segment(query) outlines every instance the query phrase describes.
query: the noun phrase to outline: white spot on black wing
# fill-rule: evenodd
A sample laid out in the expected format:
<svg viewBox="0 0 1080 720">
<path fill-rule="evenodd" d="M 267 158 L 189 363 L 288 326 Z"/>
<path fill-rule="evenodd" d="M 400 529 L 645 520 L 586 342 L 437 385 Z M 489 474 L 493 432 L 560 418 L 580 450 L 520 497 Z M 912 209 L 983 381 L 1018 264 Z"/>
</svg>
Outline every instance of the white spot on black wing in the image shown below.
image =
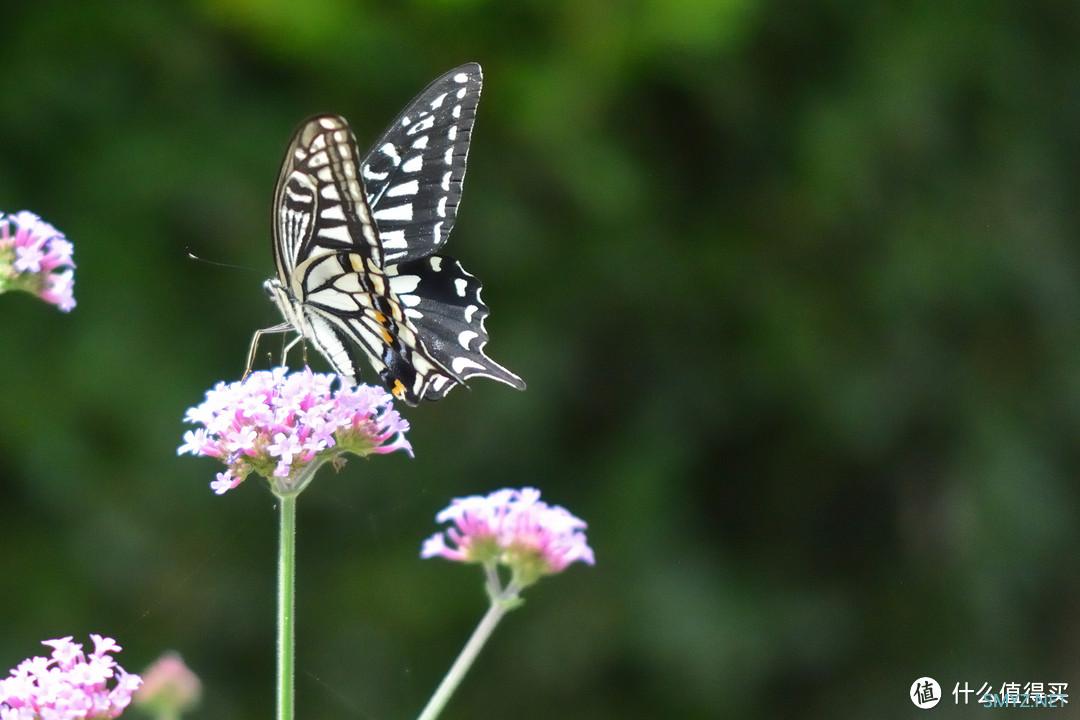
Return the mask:
<svg viewBox="0 0 1080 720">
<path fill-rule="evenodd" d="M 465 370 L 472 369 L 478 369 L 483 370 L 484 366 L 472 359 L 464 356 L 454 357 L 451 363 L 451 368 L 456 374 L 461 375 Z"/>
<path fill-rule="evenodd" d="M 396 165 L 401 161 L 400 157 L 394 144 L 389 142 L 384 144 L 380 147 L 380 151 L 385 155 Z"/>
<path fill-rule="evenodd" d="M 407 245 L 404 230 L 397 230 L 393 231 L 385 231 L 381 236 L 383 247 L 387 249 L 404 249 Z"/>
<path fill-rule="evenodd" d="M 318 237 L 342 243 L 352 243 L 352 238 L 349 233 L 347 225 L 341 225 L 320 227 L 317 232 Z"/>
<path fill-rule="evenodd" d="M 319 211 L 320 218 L 327 220 L 332 220 L 344 222 L 346 219 L 342 208 L 340 204 L 336 204 Z"/>
<path fill-rule="evenodd" d="M 419 275 L 410 274 L 396 276 L 390 279 L 390 286 L 392 291 L 398 296 L 408 293 L 413 293 L 419 285 L 421 279 Z"/>
<path fill-rule="evenodd" d="M 478 333 L 472 330 L 464 330 L 459 333 L 458 337 L 458 341 L 462 348 L 469 350 L 469 343 L 473 340 L 478 337 Z"/>
<path fill-rule="evenodd" d="M 376 220 L 390 220 L 407 221 L 412 219 L 413 215 L 413 206 L 411 202 L 399 205 L 381 209 L 375 212 L 374 216 Z"/>
<path fill-rule="evenodd" d="M 398 184 L 391 187 L 387 192 L 387 197 L 395 197 L 415 195 L 419 190 L 419 182 L 416 180 L 412 180 L 407 182 Z"/>
</svg>

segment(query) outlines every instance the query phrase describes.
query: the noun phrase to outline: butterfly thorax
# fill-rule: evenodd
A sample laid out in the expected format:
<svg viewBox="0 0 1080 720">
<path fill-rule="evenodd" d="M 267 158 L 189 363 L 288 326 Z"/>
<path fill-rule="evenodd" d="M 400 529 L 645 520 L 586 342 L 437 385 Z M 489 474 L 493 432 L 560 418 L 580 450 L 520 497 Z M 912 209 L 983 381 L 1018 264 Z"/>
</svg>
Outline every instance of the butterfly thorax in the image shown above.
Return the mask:
<svg viewBox="0 0 1080 720">
<path fill-rule="evenodd" d="M 301 336 L 307 336 L 310 332 L 310 325 L 306 321 L 301 310 L 301 304 L 292 293 L 276 278 L 266 280 L 263 284 L 263 288 L 270 300 L 276 305 L 285 321 Z"/>
</svg>

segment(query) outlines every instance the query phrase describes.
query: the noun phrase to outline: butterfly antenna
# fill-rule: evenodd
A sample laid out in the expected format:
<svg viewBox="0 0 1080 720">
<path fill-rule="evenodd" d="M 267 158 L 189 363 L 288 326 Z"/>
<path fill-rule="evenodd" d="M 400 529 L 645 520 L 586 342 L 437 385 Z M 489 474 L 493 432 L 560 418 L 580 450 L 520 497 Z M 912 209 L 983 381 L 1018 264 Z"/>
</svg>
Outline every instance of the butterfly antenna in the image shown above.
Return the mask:
<svg viewBox="0 0 1080 720">
<path fill-rule="evenodd" d="M 254 268 L 238 265 L 209 260 L 199 256 L 194 253 L 188 245 L 185 249 L 185 253 L 188 258 L 195 261 L 225 268 L 236 269 L 252 272 L 257 272 Z"/>
</svg>

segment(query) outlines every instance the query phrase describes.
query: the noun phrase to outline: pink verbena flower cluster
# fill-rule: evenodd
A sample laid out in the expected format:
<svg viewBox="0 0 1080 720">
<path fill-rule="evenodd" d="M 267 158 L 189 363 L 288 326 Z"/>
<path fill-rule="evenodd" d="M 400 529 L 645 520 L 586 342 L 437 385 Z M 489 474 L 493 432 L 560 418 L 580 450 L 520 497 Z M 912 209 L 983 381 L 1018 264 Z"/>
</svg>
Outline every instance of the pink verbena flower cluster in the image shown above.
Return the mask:
<svg viewBox="0 0 1080 720">
<path fill-rule="evenodd" d="M 412 455 L 412 448 L 405 436 L 409 424 L 392 407 L 392 397 L 382 389 L 364 385 L 332 391 L 335 375 L 313 373 L 308 369 L 290 374 L 285 367 L 252 373 L 245 381 L 218 384 L 206 394 L 205 402 L 186 411 L 185 421 L 202 427 L 187 431 L 177 453 L 216 458 L 228 466 L 210 485 L 218 495 L 238 486 L 252 471 L 268 479 L 274 492 L 280 495 L 299 493 L 310 480 L 314 470 L 327 460 L 342 462 L 344 454 L 367 455 L 404 451 Z"/>
<path fill-rule="evenodd" d="M 126 672 L 110 654 L 122 650 L 112 638 L 91 634 L 95 649 L 88 655 L 83 652 L 83 646 L 69 637 L 43 641 L 44 645 L 52 647 L 52 657 L 33 657 L 25 660 L 12 670 L 7 678 L 0 680 L 0 720 L 95 720 L 118 717 L 130 703 L 132 694 L 141 684 L 140 676 Z"/>
<path fill-rule="evenodd" d="M 512 570 L 520 586 L 524 587 L 544 575 L 560 572 L 576 560 L 593 565 L 595 557 L 584 533 L 587 524 L 560 506 L 550 506 L 540 500 L 540 492 L 533 488 L 499 490 L 486 496 L 473 496 L 456 499 L 436 516 L 437 521 L 453 523 L 446 531 L 435 534 L 425 541 L 420 555 L 425 558 L 438 556 L 458 562 L 504 565 Z"/>
<path fill-rule="evenodd" d="M 33 213 L 26 211 L 21 211 L 12 215 L 5 216 L 0 212 L 0 293 L 9 290 L 22 290 L 38 296 L 44 300 L 57 306 L 61 311 L 70 312 L 76 305 L 73 293 L 74 276 L 73 247 L 60 231 Z"/>
</svg>

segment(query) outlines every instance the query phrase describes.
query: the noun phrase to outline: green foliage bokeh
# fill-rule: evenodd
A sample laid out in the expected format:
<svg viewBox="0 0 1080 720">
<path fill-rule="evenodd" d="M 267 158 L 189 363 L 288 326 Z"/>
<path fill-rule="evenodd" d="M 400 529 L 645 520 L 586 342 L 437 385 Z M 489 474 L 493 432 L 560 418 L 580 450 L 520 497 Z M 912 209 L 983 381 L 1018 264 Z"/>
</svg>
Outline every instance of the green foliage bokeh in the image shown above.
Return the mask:
<svg viewBox="0 0 1080 720">
<path fill-rule="evenodd" d="M 484 608 L 479 572 L 416 557 L 436 513 L 452 496 L 531 484 L 587 520 L 599 563 L 541 583 L 499 631 L 450 707 L 447 718 L 849 718 L 909 716 L 908 685 L 922 674 L 953 682 L 1067 681 L 1078 676 L 1077 428 L 1080 423 L 1080 228 L 1075 207 L 1080 178 L 1080 9 L 1056 2 L 861 3 L 742 0 L 527 2 L 435 0 L 392 3 L 208 1 L 183 3 L 33 3 L 5 9 L 0 116 L 0 210 L 35 210 L 75 242 L 77 308 L 68 317 L 26 296 L 1 296 L 0 419 L 1 667 L 13 666 L 47 636 L 114 634 L 134 672 L 167 648 L 179 651 L 205 682 L 200 718 L 267 718 L 272 706 L 275 515 L 271 496 L 254 481 L 219 499 L 207 489 L 215 464 L 175 455 L 183 414 L 215 381 L 238 377 L 251 331 L 279 321 L 259 286 L 271 272 L 268 205 L 284 145 L 299 120 L 315 112 L 343 113 L 366 143 L 434 76 L 464 61 L 481 61 L 486 75 L 460 216 L 447 250 L 484 281 L 493 356 L 529 381 L 524 395 L 489 383 L 407 412 L 417 456 L 353 461 L 337 476 L 327 469 L 299 502 L 298 707 L 302 717 L 404 718 L 418 712 Z M 191 261 L 187 252 L 243 270 Z"/>
</svg>

